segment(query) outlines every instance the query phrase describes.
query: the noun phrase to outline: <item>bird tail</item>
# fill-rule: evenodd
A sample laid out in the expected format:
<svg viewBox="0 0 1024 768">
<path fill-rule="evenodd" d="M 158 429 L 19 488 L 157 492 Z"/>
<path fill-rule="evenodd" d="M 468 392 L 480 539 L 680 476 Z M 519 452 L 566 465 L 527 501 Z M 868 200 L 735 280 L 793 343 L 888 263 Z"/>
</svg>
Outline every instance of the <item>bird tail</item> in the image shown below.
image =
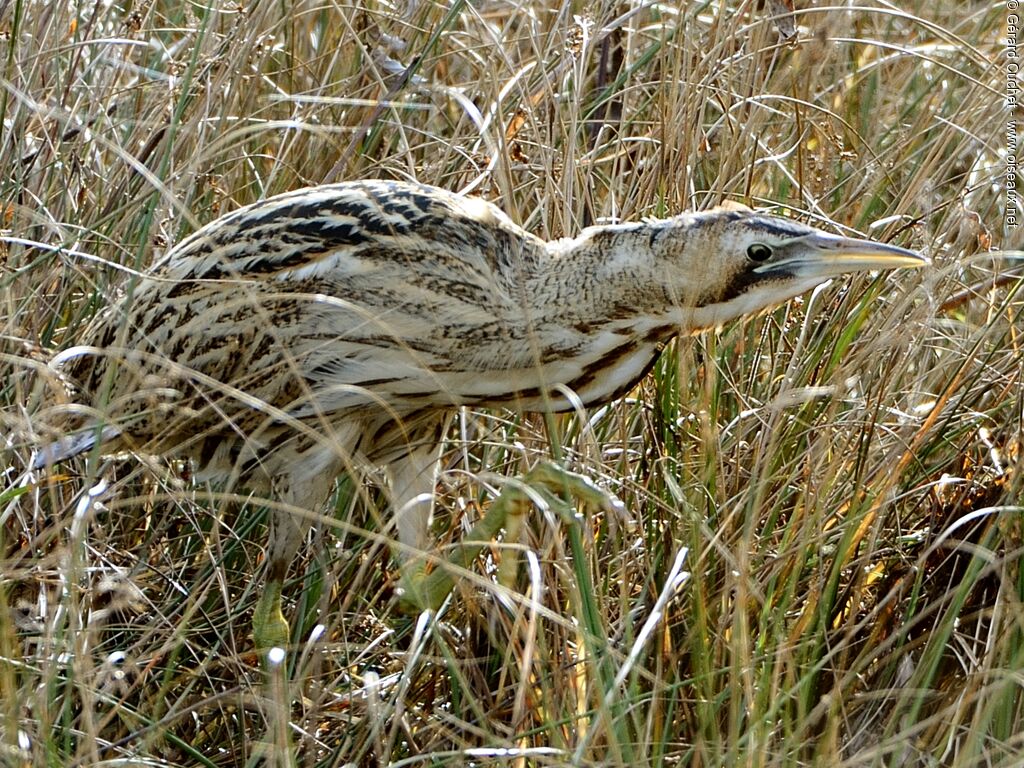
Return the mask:
<svg viewBox="0 0 1024 768">
<path fill-rule="evenodd" d="M 91 449 L 97 445 L 113 439 L 120 435 L 120 430 L 113 426 L 106 426 L 101 429 L 94 427 L 67 436 L 55 442 L 41 447 L 35 455 L 31 463 L 31 469 L 35 471 L 73 457 Z"/>
</svg>

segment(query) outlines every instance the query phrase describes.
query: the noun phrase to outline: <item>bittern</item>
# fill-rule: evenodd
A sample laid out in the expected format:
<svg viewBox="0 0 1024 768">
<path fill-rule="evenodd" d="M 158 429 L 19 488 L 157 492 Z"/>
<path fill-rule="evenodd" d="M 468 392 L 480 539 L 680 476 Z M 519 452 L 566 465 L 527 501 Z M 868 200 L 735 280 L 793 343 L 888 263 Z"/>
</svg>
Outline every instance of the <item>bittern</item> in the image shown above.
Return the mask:
<svg viewBox="0 0 1024 768">
<path fill-rule="evenodd" d="M 445 424 L 458 406 L 556 412 L 608 402 L 629 392 L 648 371 L 666 342 L 779 304 L 843 273 L 920 266 L 926 261 L 914 252 L 885 244 L 829 234 L 793 220 L 735 208 L 587 228 L 574 238 L 547 242 L 522 229 L 491 203 L 420 184 L 369 180 L 307 188 L 267 199 L 211 222 L 178 244 L 85 331 L 84 345 L 64 350 L 54 360 L 91 408 L 91 418 L 37 453 L 38 468 L 93 448 L 191 458 L 198 479 L 271 494 L 279 502 L 271 511 L 267 586 L 254 615 L 254 638 L 261 649 L 286 643 L 289 631 L 281 612 L 281 584 L 309 529 L 308 517 L 294 512 L 324 507 L 339 473 L 382 466 L 404 558 L 432 549 L 428 532 Z"/>
</svg>

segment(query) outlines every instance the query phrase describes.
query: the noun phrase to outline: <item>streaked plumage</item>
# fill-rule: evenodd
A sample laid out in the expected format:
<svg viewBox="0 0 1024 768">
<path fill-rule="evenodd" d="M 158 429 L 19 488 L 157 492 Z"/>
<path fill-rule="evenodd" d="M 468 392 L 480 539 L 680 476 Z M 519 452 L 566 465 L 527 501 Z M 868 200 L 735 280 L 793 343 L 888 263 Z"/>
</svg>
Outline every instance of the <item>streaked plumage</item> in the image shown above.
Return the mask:
<svg viewBox="0 0 1024 768">
<path fill-rule="evenodd" d="M 627 393 L 645 373 L 668 340 L 780 303 L 835 275 L 851 271 L 919 265 L 923 260 L 906 250 L 828 235 L 793 221 L 744 210 L 719 210 L 656 221 L 587 228 L 576 238 L 547 243 L 520 228 L 491 204 L 422 185 L 381 181 L 361 181 L 299 190 L 238 210 L 200 229 L 169 252 L 123 300 L 96 319 L 79 345 L 56 358 L 103 425 L 41 451 L 39 465 L 90 449 L 99 437 L 108 449 L 179 455 L 194 459 L 200 477 L 273 494 L 296 507 L 316 510 L 325 502 L 337 474 L 370 466 L 386 466 L 402 544 L 428 549 L 427 525 L 442 431 L 452 408 L 461 405 L 555 412 L 571 407 L 563 388 L 572 389 L 587 406 Z M 270 556 L 272 580 L 281 580 L 307 528 L 293 516 L 277 513 Z"/>
</svg>

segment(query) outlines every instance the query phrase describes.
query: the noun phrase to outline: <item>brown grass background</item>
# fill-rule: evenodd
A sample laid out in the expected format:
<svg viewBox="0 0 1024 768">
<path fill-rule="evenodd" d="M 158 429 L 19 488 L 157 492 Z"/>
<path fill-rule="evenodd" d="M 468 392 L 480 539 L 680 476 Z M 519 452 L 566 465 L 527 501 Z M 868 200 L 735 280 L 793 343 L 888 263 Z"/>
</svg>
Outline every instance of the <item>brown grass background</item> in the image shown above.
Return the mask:
<svg viewBox="0 0 1024 768">
<path fill-rule="evenodd" d="M 0 5 L 0 424 L 5 435 L 0 511 L 0 763 L 14 765 L 307 765 L 1008 766 L 1024 764 L 1020 461 L 1022 359 L 1019 230 L 1005 226 L 1007 141 L 1004 4 L 967 1 L 845 4 L 797 0 L 791 22 L 770 18 L 785 2 L 398 2 L 100 3 L 18 0 Z M 306 185 L 366 177 L 409 178 L 487 197 L 540 236 L 558 238 L 600 221 L 658 216 L 733 200 L 920 249 L 934 260 L 927 270 L 839 281 L 767 316 L 679 342 L 631 397 L 606 408 L 549 421 L 507 413 L 463 413 L 453 430 L 439 494 L 438 537 L 454 541 L 511 478 L 553 453 L 625 501 L 628 519 L 536 513 L 520 589 L 505 593 L 489 580 L 497 550 L 431 619 L 401 614 L 377 500 L 345 478 L 287 592 L 295 640 L 287 685 L 264 685 L 248 632 L 260 582 L 265 519 L 259 502 L 228 503 L 189 481 L 187 468 L 149 456 L 70 462 L 51 475 L 24 469 L 57 382 L 45 366 L 132 277 L 201 223 L 261 197 Z"/>
</svg>

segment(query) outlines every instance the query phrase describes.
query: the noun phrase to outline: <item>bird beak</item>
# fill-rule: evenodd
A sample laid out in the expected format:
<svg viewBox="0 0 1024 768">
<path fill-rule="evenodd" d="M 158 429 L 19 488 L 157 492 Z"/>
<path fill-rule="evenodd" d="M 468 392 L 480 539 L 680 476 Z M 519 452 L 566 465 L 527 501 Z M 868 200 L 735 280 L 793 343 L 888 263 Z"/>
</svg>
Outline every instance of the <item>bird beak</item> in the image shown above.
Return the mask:
<svg viewBox="0 0 1024 768">
<path fill-rule="evenodd" d="M 873 241 L 842 237 L 825 233 L 817 233 L 795 239 L 787 244 L 794 254 L 788 258 L 783 251 L 782 257 L 756 268 L 755 273 L 789 275 L 794 277 L 826 279 L 853 272 L 922 267 L 930 263 L 928 259 L 912 251 L 898 247 Z"/>
</svg>

